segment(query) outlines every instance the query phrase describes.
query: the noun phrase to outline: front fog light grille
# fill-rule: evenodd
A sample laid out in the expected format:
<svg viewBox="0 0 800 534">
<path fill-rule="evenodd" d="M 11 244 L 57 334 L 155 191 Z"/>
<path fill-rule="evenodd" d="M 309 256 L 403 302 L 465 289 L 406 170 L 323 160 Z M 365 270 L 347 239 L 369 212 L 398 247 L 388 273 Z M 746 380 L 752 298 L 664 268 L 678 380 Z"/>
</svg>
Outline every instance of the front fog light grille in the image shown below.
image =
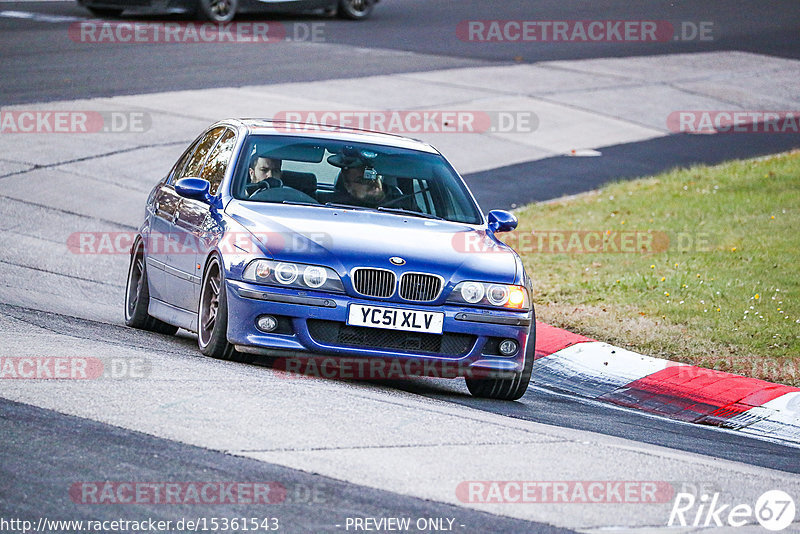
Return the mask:
<svg viewBox="0 0 800 534">
<path fill-rule="evenodd" d="M 307 321 L 308 329 L 311 336 L 317 342 L 328 345 L 401 351 L 415 353 L 432 353 L 447 357 L 461 357 L 469 353 L 476 340 L 476 336 L 468 334 L 454 333 L 446 333 L 442 335 L 399 331 L 352 326 L 340 322 L 312 319 Z"/>
</svg>

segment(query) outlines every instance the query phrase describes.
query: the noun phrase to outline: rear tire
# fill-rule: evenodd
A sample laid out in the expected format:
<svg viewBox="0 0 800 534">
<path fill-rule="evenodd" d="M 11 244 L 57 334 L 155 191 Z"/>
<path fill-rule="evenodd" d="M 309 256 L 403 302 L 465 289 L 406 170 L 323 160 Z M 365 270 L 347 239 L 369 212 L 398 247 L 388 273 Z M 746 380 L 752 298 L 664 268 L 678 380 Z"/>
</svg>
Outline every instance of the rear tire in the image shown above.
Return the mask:
<svg viewBox="0 0 800 534">
<path fill-rule="evenodd" d="M 527 389 L 531 379 L 535 350 L 536 332 L 534 319 L 530 329 L 528 343 L 526 349 L 523 371 L 512 378 L 466 378 L 466 385 L 471 394 L 476 397 L 500 400 L 517 400 L 523 396 Z"/>
<path fill-rule="evenodd" d="M 205 20 L 217 23 L 224 23 L 232 21 L 236 14 L 238 6 L 238 0 L 199 0 L 196 14 Z"/>
<path fill-rule="evenodd" d="M 148 311 L 149 303 L 149 290 L 143 244 L 139 240 L 132 250 L 126 287 L 125 310 L 125 322 L 127 326 L 173 336 L 177 332 L 178 327 L 166 323 L 149 315 Z"/>
<path fill-rule="evenodd" d="M 365 20 L 370 16 L 374 8 L 374 0 L 339 0 L 337 13 L 339 17 L 350 20 Z"/>
<path fill-rule="evenodd" d="M 228 311 L 227 304 L 227 293 L 225 287 L 224 271 L 218 256 L 214 254 L 208 262 L 204 273 L 198 310 L 198 345 L 200 350 L 204 355 L 223 360 L 227 360 L 245 363 L 251 363 L 254 359 L 254 355 L 238 352 L 227 340 Z"/>
</svg>

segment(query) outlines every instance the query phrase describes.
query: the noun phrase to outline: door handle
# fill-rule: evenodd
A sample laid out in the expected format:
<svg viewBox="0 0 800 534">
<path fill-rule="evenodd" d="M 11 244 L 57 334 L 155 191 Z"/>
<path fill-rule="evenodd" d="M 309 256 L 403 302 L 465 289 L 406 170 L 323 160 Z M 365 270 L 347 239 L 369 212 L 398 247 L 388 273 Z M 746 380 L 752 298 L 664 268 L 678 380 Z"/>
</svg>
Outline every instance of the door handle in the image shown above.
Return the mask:
<svg viewBox="0 0 800 534">
<path fill-rule="evenodd" d="M 175 209 L 172 220 L 173 224 L 175 224 L 180 218 L 180 210 L 183 204 L 183 199 L 181 199 L 175 207 Z"/>
</svg>

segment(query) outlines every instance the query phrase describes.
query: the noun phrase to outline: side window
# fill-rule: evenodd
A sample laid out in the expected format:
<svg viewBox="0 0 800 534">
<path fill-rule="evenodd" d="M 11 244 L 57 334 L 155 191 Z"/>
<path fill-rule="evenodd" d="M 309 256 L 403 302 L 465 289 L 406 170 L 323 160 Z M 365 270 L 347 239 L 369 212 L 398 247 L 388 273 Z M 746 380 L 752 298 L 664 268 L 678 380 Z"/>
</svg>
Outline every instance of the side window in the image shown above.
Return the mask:
<svg viewBox="0 0 800 534">
<path fill-rule="evenodd" d="M 176 180 L 185 177 L 198 177 L 203 167 L 203 163 L 219 137 L 226 129 L 225 127 L 218 127 L 210 131 L 202 138 L 187 164 L 176 178 Z"/>
<path fill-rule="evenodd" d="M 228 129 L 213 149 L 202 171 L 200 177 L 210 182 L 210 194 L 215 195 L 223 179 L 233 151 L 235 143 L 235 133 Z"/>
<path fill-rule="evenodd" d="M 184 152 L 174 166 L 169 175 L 167 183 L 173 183 L 178 180 L 181 175 L 181 172 L 185 167 L 195 150 L 201 139 L 198 139 Z"/>
</svg>

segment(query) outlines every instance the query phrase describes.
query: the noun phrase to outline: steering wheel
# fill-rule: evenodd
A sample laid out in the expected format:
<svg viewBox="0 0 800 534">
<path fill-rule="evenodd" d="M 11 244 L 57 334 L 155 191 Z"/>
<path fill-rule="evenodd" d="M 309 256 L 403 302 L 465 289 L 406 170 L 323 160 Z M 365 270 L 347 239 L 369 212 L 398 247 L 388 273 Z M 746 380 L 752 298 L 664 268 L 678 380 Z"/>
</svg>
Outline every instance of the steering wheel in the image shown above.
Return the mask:
<svg viewBox="0 0 800 534">
<path fill-rule="evenodd" d="M 430 190 L 429 186 L 409 194 L 406 194 L 391 200 L 388 202 L 380 204 L 381 206 L 388 207 L 393 206 L 396 204 L 409 198 L 412 198 L 418 194 L 426 192 Z"/>
<path fill-rule="evenodd" d="M 277 187 L 281 187 L 283 184 L 281 181 L 273 178 L 269 178 L 258 182 L 249 184 L 245 186 L 245 191 L 247 195 L 251 197 L 255 194 L 264 189 L 268 189 Z"/>
</svg>

